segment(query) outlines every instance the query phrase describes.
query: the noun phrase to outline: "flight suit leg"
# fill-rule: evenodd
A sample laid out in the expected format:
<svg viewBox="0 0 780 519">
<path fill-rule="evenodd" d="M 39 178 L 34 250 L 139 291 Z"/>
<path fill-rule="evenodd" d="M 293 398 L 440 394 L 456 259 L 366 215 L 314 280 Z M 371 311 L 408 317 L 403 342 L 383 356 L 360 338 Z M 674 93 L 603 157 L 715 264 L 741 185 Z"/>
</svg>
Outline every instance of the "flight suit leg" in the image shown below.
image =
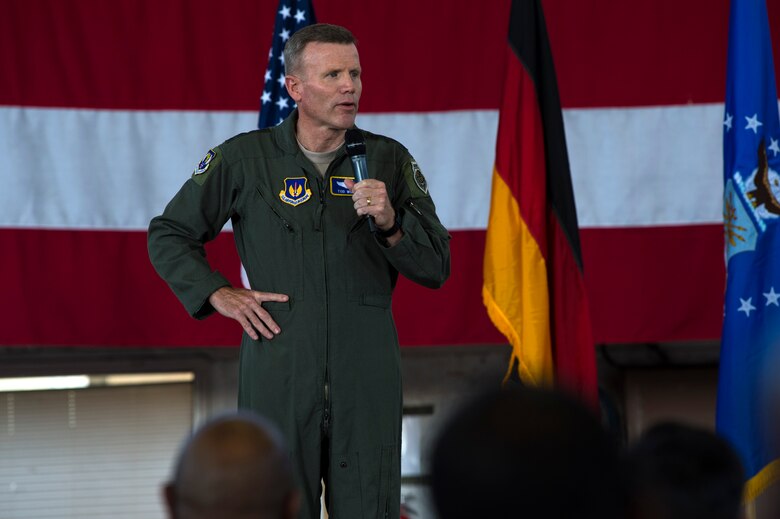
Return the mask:
<svg viewBox="0 0 780 519">
<path fill-rule="evenodd" d="M 288 448 L 296 484 L 301 493 L 300 519 L 321 519 L 321 452 L 323 447 L 322 410 L 321 402 L 316 398 L 316 382 L 309 385 L 291 383 L 296 377 L 284 371 L 287 364 L 274 357 L 272 341 L 253 341 L 245 335 L 240 352 L 238 408 L 254 412 L 273 422 L 280 429 Z M 307 389 L 312 396 L 307 399 L 301 398 L 301 393 Z M 282 349 L 286 345 L 276 345 Z"/>
</svg>

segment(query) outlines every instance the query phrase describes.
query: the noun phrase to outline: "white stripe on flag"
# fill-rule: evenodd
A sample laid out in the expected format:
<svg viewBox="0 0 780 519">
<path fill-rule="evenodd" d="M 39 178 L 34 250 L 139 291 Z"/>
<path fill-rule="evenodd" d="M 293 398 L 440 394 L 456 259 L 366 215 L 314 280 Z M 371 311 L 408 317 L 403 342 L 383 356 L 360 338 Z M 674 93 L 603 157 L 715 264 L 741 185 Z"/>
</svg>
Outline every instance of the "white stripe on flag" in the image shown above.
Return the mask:
<svg viewBox="0 0 780 519">
<path fill-rule="evenodd" d="M 625 109 L 598 109 L 564 110 L 564 121 L 580 227 L 619 227 L 722 223 L 722 138 L 723 104 L 709 104 Z"/>
<path fill-rule="evenodd" d="M 159 214 L 209 148 L 240 132 L 252 130 L 256 124 L 256 112 L 78 110 L 0 107 L 0 142 L 4 143 L 0 200 L 0 227 L 143 230 L 154 215 Z M 643 108 L 564 110 L 564 118 L 580 226 L 588 227 L 675 225 L 721 221 L 721 138 L 722 104 Z M 443 223 L 451 230 L 486 228 L 497 125 L 496 110 L 395 114 L 360 114 L 358 124 L 367 130 L 394 137 L 408 147 L 426 175 Z"/>
</svg>

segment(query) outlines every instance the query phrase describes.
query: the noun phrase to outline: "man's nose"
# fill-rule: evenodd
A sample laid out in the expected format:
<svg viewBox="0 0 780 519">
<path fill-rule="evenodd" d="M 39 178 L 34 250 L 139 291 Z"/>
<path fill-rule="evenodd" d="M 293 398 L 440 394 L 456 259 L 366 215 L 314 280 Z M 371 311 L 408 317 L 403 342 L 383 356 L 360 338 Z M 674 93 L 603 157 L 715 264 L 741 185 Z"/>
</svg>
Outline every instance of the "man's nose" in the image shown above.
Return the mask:
<svg viewBox="0 0 780 519">
<path fill-rule="evenodd" d="M 345 93 L 354 93 L 356 89 L 356 79 L 350 76 L 346 76 L 346 77 L 342 83 L 341 87 L 341 91 Z"/>
</svg>

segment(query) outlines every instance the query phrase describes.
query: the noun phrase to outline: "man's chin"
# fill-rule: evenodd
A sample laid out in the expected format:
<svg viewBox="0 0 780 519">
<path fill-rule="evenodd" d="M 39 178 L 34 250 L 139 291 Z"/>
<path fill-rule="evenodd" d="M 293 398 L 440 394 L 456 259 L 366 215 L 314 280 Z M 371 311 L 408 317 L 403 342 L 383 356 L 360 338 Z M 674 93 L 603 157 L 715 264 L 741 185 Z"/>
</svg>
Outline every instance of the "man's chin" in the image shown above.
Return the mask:
<svg viewBox="0 0 780 519">
<path fill-rule="evenodd" d="M 347 117 L 340 117 L 336 122 L 335 120 L 334 128 L 340 130 L 346 130 L 354 127 L 357 113 Z"/>
</svg>

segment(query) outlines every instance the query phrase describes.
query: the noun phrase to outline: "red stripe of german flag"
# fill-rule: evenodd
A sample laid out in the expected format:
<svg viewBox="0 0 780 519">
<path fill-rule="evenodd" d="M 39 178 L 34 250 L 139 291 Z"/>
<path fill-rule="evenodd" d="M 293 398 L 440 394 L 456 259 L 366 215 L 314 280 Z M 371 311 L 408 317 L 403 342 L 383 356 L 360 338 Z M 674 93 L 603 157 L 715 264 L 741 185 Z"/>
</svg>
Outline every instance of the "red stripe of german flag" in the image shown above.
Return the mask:
<svg viewBox="0 0 780 519">
<path fill-rule="evenodd" d="M 514 0 L 511 8 L 505 86 L 500 115 L 490 214 L 487 232 L 484 271 L 483 299 L 492 321 L 508 339 L 513 349 L 508 375 L 516 368 L 523 383 L 546 386 L 555 385 L 578 394 L 586 402 L 597 405 L 597 379 L 592 334 L 583 276 L 578 227 L 561 111 L 553 62 L 540 0 Z"/>
</svg>

